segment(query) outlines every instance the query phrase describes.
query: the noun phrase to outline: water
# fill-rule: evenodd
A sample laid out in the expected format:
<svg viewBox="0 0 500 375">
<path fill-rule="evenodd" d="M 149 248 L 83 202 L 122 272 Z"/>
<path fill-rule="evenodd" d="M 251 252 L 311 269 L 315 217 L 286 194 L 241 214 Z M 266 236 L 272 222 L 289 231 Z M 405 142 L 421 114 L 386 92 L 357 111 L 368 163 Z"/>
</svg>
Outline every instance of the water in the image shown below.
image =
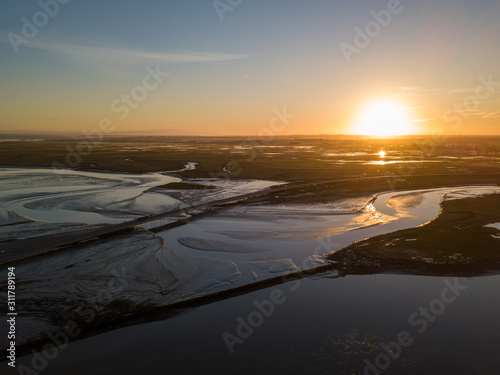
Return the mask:
<svg viewBox="0 0 500 375">
<path fill-rule="evenodd" d="M 356 210 L 368 203 L 368 198 L 336 202 L 323 205 L 281 205 L 237 206 L 193 221 L 185 225 L 159 233 L 168 248 L 180 258 L 187 257 L 194 263 L 217 262 L 222 265 L 229 263 L 241 273 L 238 285 L 251 283 L 257 279 L 273 277 L 276 273 L 261 271 L 265 265 L 272 263 L 282 272 L 317 267 L 316 255 L 327 254 L 342 248 L 356 241 L 425 224 L 438 216 L 441 208 L 440 203 L 444 198 L 453 199 L 489 194 L 500 191 L 498 187 L 484 186 L 471 186 L 384 193 L 378 195 L 376 200 L 363 210 Z M 216 279 L 217 275 L 199 272 L 197 278 Z"/>
<path fill-rule="evenodd" d="M 390 366 L 382 374 L 498 374 L 498 359 L 500 355 L 500 322 L 497 317 L 500 306 L 500 276 L 465 279 L 386 275 L 375 275 L 328 279 L 304 280 L 299 284 L 292 282 L 205 306 L 184 311 L 172 318 L 125 328 L 78 341 L 69 345 L 47 366 L 46 374 L 167 374 L 363 374 L 366 362 L 384 364 L 381 343 L 389 345 L 403 332 L 407 332 L 413 343 L 402 348 L 398 358 L 390 358 Z M 282 294 L 273 312 L 240 343 L 234 344 L 232 354 L 223 338 L 224 332 L 237 336 L 238 316 L 247 322 L 249 316 L 259 310 L 254 305 L 268 299 L 275 290 Z M 437 315 L 431 314 L 426 329 L 420 333 L 422 316 L 411 325 L 410 318 L 422 307 L 428 308 L 448 287 L 444 280 L 465 289 Z M 20 361 L 29 364 L 30 358 L 24 358 Z M 453 296 L 451 292 L 445 295 L 449 300 Z"/>
<path fill-rule="evenodd" d="M 85 223 L 89 224 L 112 223 L 119 223 L 131 218 L 155 211 L 172 209 L 182 203 L 165 195 L 148 191 L 153 187 L 174 182 L 179 182 L 181 179 L 157 173 L 143 174 L 129 174 L 86 172 L 67 170 L 58 170 L 39 168 L 0 168 L 0 174 L 2 181 L 0 188 L 0 205 L 6 209 L 31 220 L 58 223 Z"/>
<path fill-rule="evenodd" d="M 193 309 L 179 311 L 176 316 L 155 318 L 154 322 L 125 327 L 86 338 L 81 337 L 66 347 L 60 347 L 57 354 L 39 373 L 44 374 L 278 374 L 363 374 L 366 366 L 375 366 L 366 373 L 409 374 L 497 374 L 500 355 L 500 322 L 497 317 L 500 306 L 500 276 L 459 279 L 458 284 L 467 287 L 449 303 L 443 303 L 443 296 L 449 300 L 453 295 L 442 292 L 456 281 L 452 278 L 380 275 L 338 278 L 314 278 L 280 285 Z M 204 294 L 278 275 L 290 269 L 315 267 L 313 255 L 333 251 L 356 240 L 426 223 L 438 214 L 442 198 L 454 199 L 499 191 L 492 187 L 465 187 L 382 194 L 362 212 L 353 212 L 367 202 L 344 202 L 320 206 L 280 206 L 238 207 L 222 211 L 160 234 L 164 238 L 170 253 L 166 256 L 178 266 L 183 262 L 191 267 L 179 289 Z M 1 206 L 36 220 L 96 222 L 88 213 L 115 220 L 110 214 L 148 212 L 163 202 L 168 208 L 175 202 L 166 194 L 153 194 L 148 190 L 157 185 L 179 180 L 164 175 L 124 175 L 69 172 L 64 185 L 54 184 L 53 171 L 20 170 L 2 170 Z M 92 264 L 110 258 L 104 251 L 112 251 L 101 244 L 103 251 L 89 261 L 85 256 L 80 262 L 69 253 L 55 254 L 50 263 L 59 277 L 69 285 L 76 285 L 72 278 L 88 281 L 87 271 Z M 44 293 L 59 293 L 61 283 L 47 292 L 45 284 L 33 281 L 29 286 L 30 295 L 19 295 L 19 304 L 26 298 L 43 300 Z M 405 332 L 412 343 L 403 347 L 396 359 L 384 353 L 381 344 L 390 344 Z M 144 281 L 143 267 L 127 267 L 131 278 Z M 257 319 L 244 335 L 238 334 L 238 326 L 250 319 Z M 439 312 L 423 320 L 419 308 L 432 308 Z M 66 298 L 82 298 L 79 288 L 72 288 Z M 32 367 L 32 357 L 19 358 L 24 365 Z M 225 265 L 231 277 L 222 278 L 221 265 Z M 241 190 L 238 185 L 226 187 L 234 195 Z M 267 317 L 258 311 L 257 306 L 267 306 Z M 159 259 L 153 246 L 150 259 Z M 153 276 L 162 278 L 161 270 L 155 270 Z M 107 207 L 107 212 L 99 212 L 99 207 Z M 425 331 L 418 331 L 427 320 Z M 273 296 L 276 303 L 267 302 Z"/>
</svg>

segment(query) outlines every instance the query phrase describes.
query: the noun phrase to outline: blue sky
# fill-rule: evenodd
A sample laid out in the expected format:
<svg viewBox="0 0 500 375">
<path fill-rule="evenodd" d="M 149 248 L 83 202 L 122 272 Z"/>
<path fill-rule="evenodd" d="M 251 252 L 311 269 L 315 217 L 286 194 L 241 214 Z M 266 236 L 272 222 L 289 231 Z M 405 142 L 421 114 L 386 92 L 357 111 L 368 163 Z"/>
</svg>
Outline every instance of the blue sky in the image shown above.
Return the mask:
<svg viewBox="0 0 500 375">
<path fill-rule="evenodd" d="M 123 119 L 116 120 L 120 132 L 144 131 L 165 134 L 256 134 L 269 123 L 274 109 L 285 107 L 298 116 L 283 133 L 346 133 L 365 102 L 380 98 L 396 98 L 407 106 L 421 134 L 437 128 L 446 132 L 473 133 L 497 133 L 499 95 L 500 87 L 464 113 L 457 109 L 474 91 L 481 77 L 493 76 L 493 82 L 500 81 L 500 17 L 500 2 L 487 0 L 475 1 L 402 1 L 389 23 L 348 61 L 339 44 L 346 43 L 354 46 L 355 28 L 363 29 L 374 20 L 372 13 L 384 11 L 392 1 L 352 1 L 244 0 L 232 7 L 227 0 L 221 0 L 233 10 L 225 12 L 221 21 L 212 1 L 68 1 L 27 43 L 19 44 L 17 54 L 9 41 L 14 33 L 22 37 L 23 16 L 30 21 L 42 9 L 37 2 L 8 0 L 0 17 L 0 75 L 3 81 L 0 96 L 0 131 L 66 131 L 79 132 L 96 126 L 103 117 L 118 117 L 110 110 L 111 103 L 141 84 L 147 72 L 146 68 L 159 66 L 170 75 Z M 458 115 L 462 121 L 460 129 L 442 118 L 451 108 L 448 118 Z"/>
</svg>

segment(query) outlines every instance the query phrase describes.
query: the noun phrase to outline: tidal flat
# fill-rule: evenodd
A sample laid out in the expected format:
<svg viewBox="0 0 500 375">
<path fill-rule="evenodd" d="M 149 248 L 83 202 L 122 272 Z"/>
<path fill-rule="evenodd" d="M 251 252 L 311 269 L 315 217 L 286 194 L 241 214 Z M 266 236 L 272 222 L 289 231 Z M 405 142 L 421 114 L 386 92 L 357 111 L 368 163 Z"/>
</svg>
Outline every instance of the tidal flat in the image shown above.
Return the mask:
<svg viewBox="0 0 500 375">
<path fill-rule="evenodd" d="M 157 349 L 167 342 L 169 363 L 179 373 L 195 373 L 202 368 L 187 361 L 194 347 L 207 368 L 239 373 L 238 363 L 250 355 L 262 358 L 247 372 L 274 373 L 362 373 L 367 360 L 374 364 L 382 344 L 392 342 L 400 330 L 409 329 L 415 342 L 385 371 L 425 373 L 434 369 L 420 360 L 441 357 L 441 370 L 469 373 L 451 359 L 465 349 L 448 344 L 439 335 L 464 341 L 472 332 L 462 330 L 461 310 L 475 329 L 473 342 L 498 348 L 498 337 L 489 333 L 499 329 L 488 301 L 498 295 L 499 264 L 500 176 L 499 138 L 457 137 L 444 140 L 431 138 L 356 139 L 280 137 L 264 145 L 239 138 L 196 138 L 188 140 L 172 138 L 113 138 L 99 144 L 74 167 L 61 168 L 70 149 L 83 140 L 3 141 L 0 195 L 0 245 L 4 247 L 20 239 L 36 239 L 42 234 L 53 235 L 97 228 L 171 210 L 251 194 L 251 199 L 226 203 L 174 218 L 168 226 L 145 225 L 124 232 L 61 248 L 55 252 L 13 262 L 18 273 L 18 341 L 21 364 L 33 367 L 33 348 L 41 352 L 67 325 L 76 325 L 78 333 L 40 373 L 57 374 L 77 367 L 76 373 L 109 373 L 108 358 L 121 359 L 120 367 L 132 362 L 132 352 L 143 352 L 149 373 L 165 368 Z M 443 315 L 427 336 L 415 331 L 418 319 L 408 320 L 414 311 L 433 302 L 446 281 L 455 282 L 455 277 L 476 292 L 432 316 Z M 238 335 L 239 324 L 257 310 L 263 322 L 249 327 L 253 334 L 243 338 Z M 492 373 L 495 350 L 482 353 L 468 346 L 486 373 Z M 276 290 L 282 294 L 269 317 L 256 308 Z M 124 335 L 131 338 L 119 348 L 99 355 L 91 348 L 122 343 Z M 24 156 L 27 152 L 40 154 L 35 163 Z M 212 325 L 202 329 L 201 321 Z M 175 349 L 170 341 L 181 343 Z M 221 360 L 206 363 L 215 356 Z M 368 314 L 373 306 L 378 313 Z M 291 326 L 280 323 L 284 318 Z"/>
</svg>

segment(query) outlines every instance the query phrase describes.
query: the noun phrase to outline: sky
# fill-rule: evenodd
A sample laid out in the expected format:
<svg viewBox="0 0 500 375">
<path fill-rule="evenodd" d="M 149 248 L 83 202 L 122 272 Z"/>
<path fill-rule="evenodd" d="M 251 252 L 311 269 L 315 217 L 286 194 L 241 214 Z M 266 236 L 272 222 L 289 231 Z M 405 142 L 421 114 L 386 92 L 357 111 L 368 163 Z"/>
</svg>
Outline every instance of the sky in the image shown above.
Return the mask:
<svg viewBox="0 0 500 375">
<path fill-rule="evenodd" d="M 389 126 L 411 134 L 500 134 L 500 1 L 496 0 L 373 0 L 251 0 L 151 0 L 147 1 L 47 0 L 5 0 L 0 17 L 0 133 L 25 132 L 88 132 L 99 128 L 103 121 L 112 121 L 114 134 L 204 135 L 315 134 L 352 134 L 371 127 L 376 135 Z"/>
</svg>

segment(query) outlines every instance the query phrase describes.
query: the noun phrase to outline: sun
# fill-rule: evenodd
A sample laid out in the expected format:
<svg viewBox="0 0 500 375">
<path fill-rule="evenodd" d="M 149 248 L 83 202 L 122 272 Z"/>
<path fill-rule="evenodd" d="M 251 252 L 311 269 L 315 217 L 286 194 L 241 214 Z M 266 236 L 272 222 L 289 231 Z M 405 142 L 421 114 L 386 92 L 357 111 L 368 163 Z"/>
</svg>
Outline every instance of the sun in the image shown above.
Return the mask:
<svg viewBox="0 0 500 375">
<path fill-rule="evenodd" d="M 355 134 L 381 137 L 392 136 L 408 135 L 412 134 L 414 129 L 411 125 L 409 115 L 405 106 L 397 101 L 389 99 L 382 99 L 368 103 L 365 108 L 361 111 L 359 118 L 355 124 L 354 131 Z"/>
</svg>

